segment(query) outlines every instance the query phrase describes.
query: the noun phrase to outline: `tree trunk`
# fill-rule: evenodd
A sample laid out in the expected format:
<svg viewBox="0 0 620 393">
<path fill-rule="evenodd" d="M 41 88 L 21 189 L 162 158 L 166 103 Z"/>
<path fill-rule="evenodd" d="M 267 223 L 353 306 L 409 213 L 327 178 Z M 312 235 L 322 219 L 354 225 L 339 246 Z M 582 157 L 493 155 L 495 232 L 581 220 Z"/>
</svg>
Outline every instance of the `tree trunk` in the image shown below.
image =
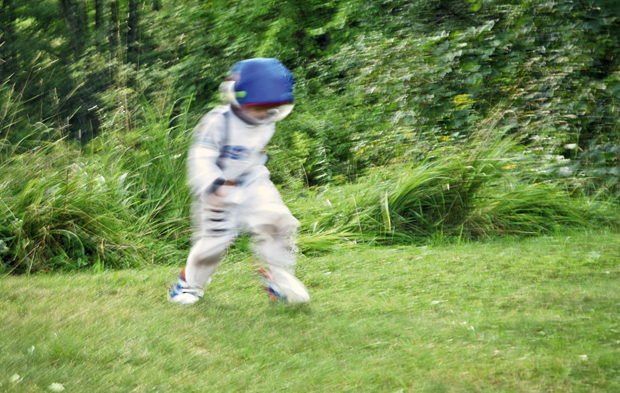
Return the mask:
<svg viewBox="0 0 620 393">
<path fill-rule="evenodd" d="M 119 55 L 120 43 L 120 29 L 117 0 L 110 0 L 110 27 L 109 36 L 110 54 L 112 59 L 116 59 Z"/>
<path fill-rule="evenodd" d="M 86 34 L 87 16 L 85 6 L 83 0 L 79 0 L 76 5 L 73 0 L 60 0 L 61 9 L 67 26 L 70 43 L 73 49 L 75 58 L 78 59 L 83 52 L 87 36 Z"/>
<path fill-rule="evenodd" d="M 105 35 L 105 17 L 104 13 L 105 7 L 105 0 L 95 0 L 95 38 L 97 46 L 100 52 L 103 51 L 104 47 L 103 43 Z"/>
<path fill-rule="evenodd" d="M 129 0 L 128 5 L 129 7 L 127 24 L 128 28 L 127 37 L 127 47 L 128 61 L 137 62 L 137 57 L 140 49 L 138 40 L 139 40 L 139 0 Z"/>
<path fill-rule="evenodd" d="M 14 24 L 16 17 L 12 5 L 12 0 L 3 0 L 0 10 L 0 26 L 2 26 L 0 33 L 0 84 L 4 83 L 5 74 L 8 74 L 12 72 L 11 66 L 15 57 L 14 48 Z"/>
<path fill-rule="evenodd" d="M 83 49 L 87 46 L 89 36 L 88 23 L 88 14 L 86 4 L 86 0 L 76 0 L 77 23 L 78 33 L 82 41 Z"/>
</svg>

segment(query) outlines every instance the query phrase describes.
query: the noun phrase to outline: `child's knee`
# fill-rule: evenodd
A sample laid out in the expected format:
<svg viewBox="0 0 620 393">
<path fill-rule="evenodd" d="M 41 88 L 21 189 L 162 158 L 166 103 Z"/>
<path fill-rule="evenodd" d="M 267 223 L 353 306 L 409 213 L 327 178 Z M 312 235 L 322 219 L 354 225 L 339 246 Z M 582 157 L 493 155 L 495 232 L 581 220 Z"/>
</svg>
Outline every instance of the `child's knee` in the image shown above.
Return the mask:
<svg viewBox="0 0 620 393">
<path fill-rule="evenodd" d="M 249 224 L 254 233 L 268 235 L 274 237 L 278 237 L 286 235 L 293 235 L 297 230 L 299 223 L 287 209 L 271 209 L 257 212 L 248 218 Z"/>
</svg>

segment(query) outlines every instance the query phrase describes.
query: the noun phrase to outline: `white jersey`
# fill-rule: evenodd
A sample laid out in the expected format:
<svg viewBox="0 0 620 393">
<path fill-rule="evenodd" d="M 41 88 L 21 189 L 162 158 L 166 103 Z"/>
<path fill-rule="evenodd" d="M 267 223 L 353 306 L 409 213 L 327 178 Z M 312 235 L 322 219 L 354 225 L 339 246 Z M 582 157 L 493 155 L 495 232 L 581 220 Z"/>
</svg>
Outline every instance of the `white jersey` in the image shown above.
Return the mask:
<svg viewBox="0 0 620 393">
<path fill-rule="evenodd" d="M 249 125 L 234 114 L 229 105 L 222 105 L 215 108 L 202 118 L 194 131 L 194 140 L 189 152 L 188 161 L 188 183 L 193 195 L 198 196 L 203 194 L 210 189 L 215 181 L 234 180 L 240 181 L 242 185 L 252 182 L 259 177 L 269 178 L 269 173 L 265 165 L 267 156 L 263 150 L 275 132 L 275 124 Z"/>
</svg>

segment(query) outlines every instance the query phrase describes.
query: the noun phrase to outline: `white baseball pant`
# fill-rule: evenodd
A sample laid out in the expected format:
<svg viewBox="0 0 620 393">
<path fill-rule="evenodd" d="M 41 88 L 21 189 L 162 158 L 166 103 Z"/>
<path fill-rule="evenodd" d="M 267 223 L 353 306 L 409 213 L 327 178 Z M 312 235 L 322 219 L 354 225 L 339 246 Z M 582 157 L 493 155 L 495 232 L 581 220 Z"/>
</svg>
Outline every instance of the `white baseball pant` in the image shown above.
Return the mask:
<svg viewBox="0 0 620 393">
<path fill-rule="evenodd" d="M 299 223 L 283 202 L 277 189 L 269 179 L 260 177 L 249 184 L 241 184 L 237 186 L 223 186 L 216 194 L 206 195 L 195 201 L 193 208 L 194 242 L 188 257 L 185 269 L 185 281 L 193 287 L 202 289 L 210 283 L 212 276 L 221 262 L 221 257 L 237 236 L 240 231 L 249 231 L 254 237 L 254 251 L 262 260 L 268 268 L 281 268 L 293 274 L 296 261 L 296 249 L 294 239 Z"/>
</svg>

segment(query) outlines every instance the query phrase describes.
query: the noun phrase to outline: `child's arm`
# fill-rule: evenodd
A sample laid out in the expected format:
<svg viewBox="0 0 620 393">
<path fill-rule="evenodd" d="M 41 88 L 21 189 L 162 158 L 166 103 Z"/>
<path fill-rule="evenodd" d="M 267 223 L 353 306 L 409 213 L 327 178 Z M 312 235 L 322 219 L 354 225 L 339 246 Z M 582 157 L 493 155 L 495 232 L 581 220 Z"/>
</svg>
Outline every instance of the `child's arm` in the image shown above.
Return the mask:
<svg viewBox="0 0 620 393">
<path fill-rule="evenodd" d="M 220 152 L 225 124 L 222 114 L 217 113 L 206 115 L 199 123 L 194 132 L 194 140 L 190 149 L 188 159 L 188 181 L 192 194 L 197 196 L 206 193 L 210 194 L 214 192 L 223 185 L 232 185 L 230 180 L 225 179 L 221 169 L 217 164 Z"/>
</svg>

